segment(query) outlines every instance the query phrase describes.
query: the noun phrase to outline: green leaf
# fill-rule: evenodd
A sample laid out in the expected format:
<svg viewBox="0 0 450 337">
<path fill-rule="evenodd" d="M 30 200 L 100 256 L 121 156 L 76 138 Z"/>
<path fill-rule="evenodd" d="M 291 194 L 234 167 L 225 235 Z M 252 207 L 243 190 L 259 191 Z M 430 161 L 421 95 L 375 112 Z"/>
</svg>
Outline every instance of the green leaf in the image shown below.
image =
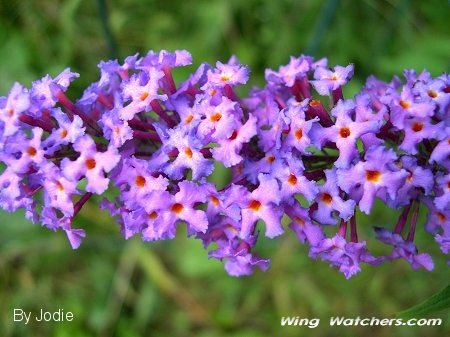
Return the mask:
<svg viewBox="0 0 450 337">
<path fill-rule="evenodd" d="M 439 292 L 427 299 L 423 302 L 411 308 L 401 312 L 396 316 L 403 318 L 418 317 L 422 317 L 435 312 L 446 309 L 450 309 L 450 285 Z"/>
</svg>

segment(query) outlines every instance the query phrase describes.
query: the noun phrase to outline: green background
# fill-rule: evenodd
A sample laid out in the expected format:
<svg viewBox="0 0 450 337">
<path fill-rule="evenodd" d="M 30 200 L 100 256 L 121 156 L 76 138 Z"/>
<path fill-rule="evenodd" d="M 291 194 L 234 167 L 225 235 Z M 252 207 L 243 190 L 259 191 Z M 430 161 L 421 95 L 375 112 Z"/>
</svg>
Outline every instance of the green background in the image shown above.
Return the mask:
<svg viewBox="0 0 450 337">
<path fill-rule="evenodd" d="M 450 331 L 449 311 L 431 316 L 443 318 L 445 325 L 438 327 L 330 327 L 328 322 L 331 316 L 388 318 L 430 296 L 448 283 L 449 271 L 446 261 L 431 237 L 419 227 L 416 241 L 420 251 L 431 252 L 437 265 L 433 272 L 413 271 L 406 262 L 398 261 L 378 267 L 365 266 L 360 274 L 348 281 L 338 272 L 323 262 L 309 260 L 307 247 L 299 245 L 291 232 L 272 240 L 263 238 L 257 247 L 258 253 L 273 260 L 268 272 L 242 278 L 228 277 L 220 262 L 209 259 L 199 240 L 187 239 L 183 229 L 172 242 L 142 243 L 138 238 L 126 241 L 120 236 L 117 225 L 92 202 L 85 206 L 75 221 L 77 227 L 85 228 L 88 235 L 80 249 L 72 252 L 63 232 L 53 232 L 24 220 L 23 214 L 0 214 L 0 336 L 234 336 L 349 336 L 367 334 L 371 336 L 442 336 Z M 276 68 L 288 62 L 290 56 L 308 52 L 316 57 L 328 57 L 330 65 L 355 63 L 355 76 L 346 89 L 346 95 L 356 92 L 370 73 L 386 80 L 408 68 L 429 69 L 435 76 L 450 69 L 449 3 L 443 0 L 413 1 L 375 0 L 353 1 L 236 0 L 224 1 L 151 1 L 119 0 L 107 1 L 107 11 L 100 8 L 101 1 L 0 0 L 0 95 L 6 95 L 15 80 L 26 85 L 48 73 L 55 75 L 68 66 L 82 75 L 69 91 L 75 98 L 87 84 L 98 77 L 97 62 L 116 56 L 120 58 L 150 49 L 187 49 L 192 53 L 194 66 L 177 73 L 178 78 L 183 78 L 203 61 L 227 60 L 233 53 L 252 70 L 250 83 L 244 91 L 255 85 L 262 85 L 264 68 Z M 361 235 L 377 253 L 387 252 L 386 248 L 373 242 L 372 226 L 391 226 L 399 213 L 378 205 L 371 216 L 357 216 Z M 13 307 L 36 313 L 41 308 L 52 311 L 60 308 L 73 312 L 74 320 L 69 323 L 29 324 L 13 323 Z M 320 327 L 311 330 L 306 327 L 280 327 L 281 316 L 299 316 L 303 318 L 321 318 Z M 109 21 L 109 34 L 100 16 L 106 13 Z"/>
</svg>

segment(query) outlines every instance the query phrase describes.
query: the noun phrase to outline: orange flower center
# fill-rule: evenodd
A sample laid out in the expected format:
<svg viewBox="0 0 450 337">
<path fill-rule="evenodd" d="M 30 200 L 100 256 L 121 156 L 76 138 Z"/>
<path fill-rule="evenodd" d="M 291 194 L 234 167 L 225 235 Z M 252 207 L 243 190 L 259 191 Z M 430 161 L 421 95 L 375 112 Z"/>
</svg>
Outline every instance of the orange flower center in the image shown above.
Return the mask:
<svg viewBox="0 0 450 337">
<path fill-rule="evenodd" d="M 432 90 L 428 90 L 428 92 L 427 92 L 429 97 L 434 98 L 436 98 L 438 95 L 436 91 Z"/>
<path fill-rule="evenodd" d="M 192 114 L 188 115 L 185 119 L 185 123 L 188 124 L 193 120 L 194 116 Z"/>
<path fill-rule="evenodd" d="M 141 188 L 145 186 L 146 180 L 143 176 L 140 175 L 136 177 L 135 180 L 136 185 Z"/>
<path fill-rule="evenodd" d="M 415 122 L 412 126 L 412 130 L 415 132 L 418 132 L 422 130 L 424 125 L 424 124 L 419 122 Z"/>
<path fill-rule="evenodd" d="M 271 164 L 275 161 L 275 157 L 271 155 L 272 156 L 269 156 L 266 158 L 269 163 Z"/>
<path fill-rule="evenodd" d="M 293 185 L 293 186 L 297 184 L 297 179 L 295 175 L 291 173 L 288 178 L 288 180 L 287 180 L 289 184 Z"/>
<path fill-rule="evenodd" d="M 144 101 L 149 95 L 149 93 L 147 92 L 145 92 L 141 94 L 139 98 L 140 98 L 141 101 Z"/>
<path fill-rule="evenodd" d="M 436 214 L 438 219 L 442 222 L 445 222 L 446 220 L 446 218 L 444 214 L 440 212 L 437 212 Z"/>
<path fill-rule="evenodd" d="M 184 151 L 185 155 L 189 158 L 192 158 L 193 154 L 192 150 L 190 150 L 192 149 L 188 147 L 184 149 Z"/>
<path fill-rule="evenodd" d="M 210 199 L 213 204 L 213 205 L 218 206 L 219 204 L 219 199 L 215 196 L 211 196 L 211 197 Z"/>
<path fill-rule="evenodd" d="M 221 75 L 220 77 L 221 81 L 225 81 L 223 82 L 228 81 L 230 80 L 230 76 L 226 75 Z"/>
<path fill-rule="evenodd" d="M 35 148 L 30 146 L 29 148 L 28 146 L 26 153 L 27 151 L 27 153 L 30 157 L 34 157 L 36 155 L 37 151 Z"/>
<path fill-rule="evenodd" d="M 254 211 L 258 211 L 260 209 L 261 205 L 261 203 L 257 200 L 253 200 L 249 203 L 248 208 L 253 210 Z"/>
<path fill-rule="evenodd" d="M 400 100 L 399 105 L 404 109 L 408 109 L 410 107 L 410 103 L 409 102 L 404 100 Z"/>
<path fill-rule="evenodd" d="M 237 138 L 238 133 L 237 130 L 234 130 L 232 134 L 229 138 L 229 140 L 233 140 Z"/>
<path fill-rule="evenodd" d="M 61 192 L 64 191 L 64 188 L 62 184 L 58 181 L 55 182 L 57 183 L 55 183 L 58 190 L 59 191 Z"/>
<path fill-rule="evenodd" d="M 218 112 L 214 113 L 214 114 L 210 116 L 210 120 L 213 122 L 218 122 L 222 117 L 222 115 Z"/>
<path fill-rule="evenodd" d="M 173 212 L 177 214 L 181 213 L 184 208 L 184 206 L 183 205 L 179 203 L 176 203 L 172 205 L 171 210 Z"/>
<path fill-rule="evenodd" d="M 381 172 L 374 170 L 366 170 L 366 180 L 375 183 L 379 181 L 381 176 Z"/>
<path fill-rule="evenodd" d="M 157 217 L 157 213 L 158 212 L 154 211 L 153 212 L 148 214 L 148 218 L 151 219 L 155 219 Z"/>
<path fill-rule="evenodd" d="M 322 202 L 327 203 L 325 204 L 330 204 L 332 201 L 332 197 L 331 195 L 327 193 L 323 193 L 321 197 Z"/>
<path fill-rule="evenodd" d="M 304 220 L 297 216 L 295 216 L 294 219 L 294 221 L 298 223 L 301 227 L 304 227 L 305 223 L 305 221 Z"/>
<path fill-rule="evenodd" d="M 302 138 L 303 134 L 302 129 L 297 129 L 294 134 L 296 139 L 299 140 Z"/>
<path fill-rule="evenodd" d="M 85 161 L 85 164 L 88 170 L 94 169 L 96 167 L 96 163 L 95 159 L 91 158 L 90 158 Z"/>
<path fill-rule="evenodd" d="M 411 183 L 413 180 L 413 173 L 411 172 L 409 172 L 409 175 L 406 180 L 407 180 L 407 182 Z"/>
<path fill-rule="evenodd" d="M 350 136 L 351 132 L 350 134 L 350 129 L 348 127 L 344 127 L 340 129 L 339 133 L 342 138 L 346 138 Z"/>
<path fill-rule="evenodd" d="M 60 138 L 63 139 L 68 135 L 68 131 L 66 129 L 62 129 L 61 131 Z"/>
</svg>

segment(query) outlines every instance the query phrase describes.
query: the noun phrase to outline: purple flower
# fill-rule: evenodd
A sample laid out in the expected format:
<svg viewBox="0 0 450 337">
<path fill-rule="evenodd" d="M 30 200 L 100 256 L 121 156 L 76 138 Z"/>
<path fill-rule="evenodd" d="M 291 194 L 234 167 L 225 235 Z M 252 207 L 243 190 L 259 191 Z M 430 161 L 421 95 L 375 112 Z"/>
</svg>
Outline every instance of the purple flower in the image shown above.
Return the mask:
<svg viewBox="0 0 450 337">
<path fill-rule="evenodd" d="M 277 98 L 271 90 L 261 89 L 255 88 L 250 93 L 250 97 L 244 100 L 244 105 L 248 110 L 257 120 L 257 127 L 260 128 L 267 127 L 271 127 L 276 120 L 280 118 L 279 111 L 280 113 L 280 106 L 277 102 Z"/>
<path fill-rule="evenodd" d="M 309 256 L 316 259 L 319 255 L 322 260 L 330 262 L 331 266 L 338 268 L 345 276 L 348 279 L 361 271 L 360 262 L 371 262 L 375 260 L 367 251 L 365 248 L 365 242 L 361 242 L 357 243 L 353 242 L 347 242 L 341 235 L 337 234 L 333 237 L 324 239 L 319 243 L 311 247 Z"/>
<path fill-rule="evenodd" d="M 164 73 L 154 68 L 150 68 L 147 72 L 142 72 L 132 76 L 129 81 L 123 83 L 123 96 L 125 100 L 131 100 L 130 104 L 122 108 L 119 112 L 120 118 L 124 120 L 128 120 L 133 119 L 134 115 L 142 111 L 149 111 L 151 107 L 151 102 L 157 99 L 162 100 L 166 100 L 167 96 L 158 93 L 159 85 L 159 81 L 164 75 Z"/>
<path fill-rule="evenodd" d="M 408 86 L 404 86 L 400 95 L 396 91 L 392 90 L 385 96 L 381 99 L 390 107 L 390 122 L 396 127 L 403 130 L 405 127 L 405 121 L 412 118 L 424 118 L 431 117 L 436 105 L 428 100 L 424 101 L 417 100 Z"/>
<path fill-rule="evenodd" d="M 175 225 L 178 219 L 171 218 L 167 222 L 168 217 L 165 213 L 165 209 L 168 205 L 163 205 L 160 201 L 167 201 L 168 193 L 163 191 L 155 191 L 146 198 L 147 203 L 145 205 L 139 206 L 133 211 L 123 215 L 125 231 L 134 234 L 140 231 L 143 241 L 151 241 L 172 239 L 176 233 Z"/>
<path fill-rule="evenodd" d="M 325 235 L 320 225 L 314 224 L 312 220 L 309 215 L 308 211 L 297 204 L 293 206 L 285 206 L 286 214 L 293 220 L 288 224 L 289 228 L 293 230 L 301 243 L 308 242 L 311 246 L 315 246 L 324 239 Z"/>
<path fill-rule="evenodd" d="M 217 214 L 210 219 L 208 216 L 209 225 L 207 230 L 204 234 L 200 232 L 195 235 L 202 241 L 205 248 L 209 247 L 213 243 L 220 247 L 227 246 L 232 244 L 234 245 L 240 242 L 244 242 L 250 244 L 249 242 L 256 243 L 256 237 L 253 237 L 245 241 L 240 240 L 238 236 L 240 229 L 240 217 L 237 221 L 230 217 Z M 222 259 L 224 256 L 216 256 L 216 258 Z M 210 251 L 210 258 L 212 253 L 214 251 Z"/>
<path fill-rule="evenodd" d="M 255 224 L 257 220 L 264 220 L 266 227 L 265 233 L 267 237 L 272 238 L 282 234 L 284 230 L 281 225 L 281 211 L 277 206 L 280 200 L 279 193 L 279 188 L 276 180 L 266 175 L 261 174 L 259 177 L 260 185 L 245 197 L 247 203 L 246 207 L 242 209 L 242 226 L 240 236 L 243 240 L 253 234 Z"/>
<path fill-rule="evenodd" d="M 258 144 L 264 152 L 275 151 L 279 150 L 281 147 L 282 137 L 283 131 L 287 129 L 286 121 L 280 113 L 278 117 L 272 121 L 271 125 L 259 131 L 259 140 Z"/>
<path fill-rule="evenodd" d="M 429 160 L 431 164 L 432 163 L 437 163 L 442 165 L 448 169 L 446 170 L 450 170 L 450 127 L 446 127 L 444 132 L 445 138 L 438 143 L 432 152 Z"/>
<path fill-rule="evenodd" d="M 68 88 L 73 80 L 79 77 L 79 74 L 71 72 L 69 68 L 66 68 L 63 72 L 53 79 L 48 75 L 41 79 L 33 83 L 30 93 L 31 99 L 42 109 L 46 109 L 54 107 L 59 100 L 56 94 L 60 91 L 65 92 Z"/>
<path fill-rule="evenodd" d="M 306 120 L 305 116 L 305 112 L 308 106 L 308 101 L 306 100 L 298 105 L 290 106 L 284 111 L 284 117 L 286 125 L 289 127 L 288 132 L 281 145 L 282 149 L 289 152 L 294 148 L 298 151 L 303 154 L 307 153 L 307 149 L 311 144 L 311 140 L 310 131 L 313 126 L 319 119 L 317 118 Z"/>
<path fill-rule="evenodd" d="M 204 185 L 208 192 L 206 213 L 210 222 L 215 222 L 213 221 L 217 215 L 224 215 L 228 218 L 234 221 L 241 221 L 241 208 L 245 205 L 245 201 L 241 197 L 246 194 L 247 189 L 243 186 L 232 184 L 227 188 L 218 192 L 213 184 L 206 184 Z"/>
<path fill-rule="evenodd" d="M 77 249 L 81 245 L 81 241 L 86 235 L 84 229 L 72 229 L 72 217 L 65 216 L 59 217 L 53 208 L 49 207 L 45 207 L 42 211 L 41 221 L 46 227 L 55 231 L 61 228 L 65 232 L 70 244 L 71 244 L 72 249 Z"/>
<path fill-rule="evenodd" d="M 316 200 L 318 208 L 313 213 L 313 218 L 320 223 L 325 224 L 336 224 L 337 220 L 334 216 L 338 211 L 340 219 L 347 220 L 354 214 L 355 202 L 351 199 L 347 200 L 341 199 L 339 188 L 337 182 L 336 170 L 325 170 L 326 182 L 322 185 L 318 187 L 319 191 Z"/>
<path fill-rule="evenodd" d="M 372 98 L 368 93 L 362 93 L 355 96 L 355 122 L 362 122 L 373 121 L 377 122 L 380 128 L 385 127 L 388 116 L 387 109 L 385 105 L 378 105 Z M 383 139 L 379 138 L 376 134 L 372 132 L 368 132 L 360 136 L 364 149 L 368 149 L 372 146 L 378 146 L 383 144 Z"/>
<path fill-rule="evenodd" d="M 121 79 L 128 79 L 128 69 L 130 68 L 134 68 L 134 64 L 136 59 L 138 55 L 136 54 L 133 60 L 133 64 L 129 67 L 127 62 L 124 63 L 124 66 L 120 66 L 119 62 L 116 60 L 101 61 L 97 66 L 100 71 L 100 77 L 99 81 L 94 83 L 86 90 L 81 99 L 83 101 L 87 95 L 94 95 L 96 100 L 99 91 L 105 90 L 106 91 L 120 85 Z"/>
<path fill-rule="evenodd" d="M 428 232 L 435 233 L 441 228 L 443 228 L 450 223 L 450 210 L 438 210 L 435 205 L 432 199 L 430 197 L 426 198 L 421 198 L 421 202 L 427 206 L 428 210 L 427 216 L 427 220 L 425 226 L 425 228 Z"/>
<path fill-rule="evenodd" d="M 121 188 L 122 192 L 121 198 L 123 199 L 125 205 L 129 208 L 134 208 L 136 204 L 139 207 L 146 207 L 144 206 L 150 202 L 147 198 L 153 191 L 165 191 L 169 183 L 167 178 L 160 176 L 156 177 L 152 176 L 152 173 L 148 166 L 148 162 L 144 160 L 135 158 L 124 159 L 119 172 L 114 178 L 114 183 Z"/>
<path fill-rule="evenodd" d="M 257 267 L 263 271 L 265 271 L 269 268 L 270 262 L 268 259 L 264 259 L 241 250 L 233 256 L 229 256 L 226 260 L 225 264 L 225 268 L 229 275 L 234 276 L 240 276 L 251 275 L 255 267 Z"/>
<path fill-rule="evenodd" d="M 440 248 L 443 253 L 448 254 L 450 253 L 450 220 L 449 222 L 450 216 L 450 211 L 440 211 L 434 214 L 438 217 L 438 219 L 441 233 L 435 235 L 435 239 L 438 244 L 439 244 Z"/>
<path fill-rule="evenodd" d="M 64 215 L 69 217 L 73 215 L 74 211 L 74 206 L 72 200 L 72 196 L 79 193 L 76 187 L 76 182 L 67 179 L 63 174 L 60 168 L 52 163 L 46 163 L 38 173 L 42 176 L 44 192 L 44 202 L 46 206 L 52 207 L 61 211 Z"/>
<path fill-rule="evenodd" d="M 218 143 L 220 146 L 212 149 L 213 158 L 223 163 L 226 167 L 230 167 L 236 165 L 241 162 L 244 158 L 239 154 L 244 144 L 250 141 L 250 140 L 256 133 L 256 119 L 253 115 L 249 115 L 249 119 L 242 125 L 233 130 L 232 134 L 228 138 L 219 140 Z"/>
<path fill-rule="evenodd" d="M 437 209 L 442 210 L 450 210 L 450 174 L 446 174 L 448 175 L 438 175 L 436 181 L 436 183 L 438 191 L 436 198 L 434 200 L 435 206 L 436 204 Z"/>
<path fill-rule="evenodd" d="M 280 161 L 276 164 L 272 175 L 279 181 L 280 187 L 280 196 L 282 200 L 289 204 L 293 204 L 296 200 L 292 197 L 299 194 L 305 197 L 311 203 L 316 197 L 318 193 L 318 189 L 316 186 L 315 182 L 308 180 L 303 174 L 303 163 L 293 157 L 287 159 Z"/>
<path fill-rule="evenodd" d="M 429 255 L 424 253 L 419 254 L 416 247 L 413 242 L 405 241 L 399 234 L 390 232 L 390 231 L 384 228 L 379 227 L 375 227 L 376 234 L 378 239 L 385 244 L 392 245 L 394 248 L 388 259 L 397 259 L 401 258 L 409 262 L 413 269 L 417 269 L 423 267 L 429 271 L 433 269 L 434 265 L 433 261 Z"/>
<path fill-rule="evenodd" d="M 20 132 L 16 133 L 8 139 L 8 146 L 5 150 L 5 153 L 0 153 L 0 159 L 17 173 L 25 173 L 32 169 L 38 168 L 40 164 L 46 162 L 46 159 L 44 158 L 45 152 L 41 145 L 43 130 L 39 128 L 34 128 L 32 131 L 32 138 L 28 138 L 27 134 Z"/>
<path fill-rule="evenodd" d="M 447 79 L 445 74 L 435 79 L 430 79 L 426 81 L 419 81 L 413 85 L 412 89 L 415 95 L 419 96 L 421 100 L 425 101 L 430 100 L 432 101 L 439 107 L 438 112 L 441 118 L 445 117 L 445 113 L 440 113 L 443 112 L 448 111 L 448 107 L 450 103 L 450 93 L 446 91 L 446 80 L 448 83 L 448 74 L 447 77 Z"/>
<path fill-rule="evenodd" d="M 134 71 L 140 55 L 136 54 L 131 56 L 126 57 L 122 65 L 121 66 L 117 60 L 102 61 L 97 65 L 100 70 L 100 77 L 99 81 L 94 83 L 86 89 L 81 99 L 76 103 L 81 104 L 90 104 L 97 99 L 103 94 L 112 94 L 120 89 L 122 81 L 129 80 L 130 69 Z"/>
<path fill-rule="evenodd" d="M 360 209 L 364 213 L 369 214 L 376 196 L 382 197 L 386 191 L 391 199 L 395 199 L 397 194 L 398 189 L 402 186 L 405 180 L 409 175 L 406 171 L 395 166 L 394 162 L 398 158 L 393 150 L 385 148 L 381 146 L 375 146 L 370 148 L 365 155 L 365 161 L 360 161 L 348 169 L 341 169 L 337 171 L 337 181 L 340 188 L 354 197 L 352 198 L 357 201 Z"/>
<path fill-rule="evenodd" d="M 186 128 L 180 127 L 173 129 L 164 129 L 159 127 L 155 127 L 161 139 L 162 143 L 161 151 L 168 156 L 174 149 L 178 152 L 175 159 L 171 162 L 169 162 L 163 167 L 163 171 L 173 179 L 181 179 L 184 174 L 186 169 L 192 169 L 192 179 L 197 180 L 210 175 L 213 170 L 213 165 L 212 161 L 204 157 L 203 153 L 199 151 L 203 148 L 202 142 L 196 137 L 193 131 Z"/>
<path fill-rule="evenodd" d="M 198 124 L 199 124 L 203 117 L 203 110 L 197 107 L 200 105 L 194 104 L 186 95 L 182 95 L 176 98 L 171 97 L 165 102 L 168 109 L 174 110 L 177 114 L 180 121 L 177 127 L 183 127 L 189 129 L 189 130 L 197 128 Z"/>
<path fill-rule="evenodd" d="M 337 147 L 339 150 L 339 156 L 334 165 L 339 168 L 348 168 L 351 164 L 358 154 L 356 143 L 359 137 L 364 134 L 378 132 L 380 123 L 377 121 L 354 122 L 351 116 L 354 112 L 355 104 L 352 100 L 342 101 L 342 100 L 333 108 L 332 113 L 336 118 L 334 125 L 327 128 L 318 128 L 314 130 L 313 136 L 315 144 L 321 149 L 326 140 L 327 141 L 335 142 Z"/>
<path fill-rule="evenodd" d="M 15 83 L 12 88 L 7 98 L 0 99 L 0 127 L 0 141 L 3 137 L 7 137 L 13 135 L 19 128 L 19 119 L 22 113 L 26 111 L 30 106 L 30 99 L 28 91 L 22 86 L 18 83 Z M 1 132 L 2 128 L 4 132 Z"/>
<path fill-rule="evenodd" d="M 281 173 L 281 169 L 286 165 L 286 158 L 290 158 L 290 154 L 281 152 L 276 150 L 265 152 L 265 156 L 256 161 L 248 159 L 243 163 L 243 169 L 241 170 L 246 179 L 253 184 L 258 184 L 258 178 L 261 173 L 266 174 L 274 178 Z M 303 165 L 301 161 L 298 161 L 299 168 L 303 170 Z"/>
<path fill-rule="evenodd" d="M 101 124 L 103 128 L 103 134 L 105 138 L 109 140 L 114 147 L 119 148 L 128 140 L 133 139 L 133 131 L 129 125 L 127 121 L 121 120 L 115 110 L 108 112 L 104 113 L 101 118 Z"/>
<path fill-rule="evenodd" d="M 122 64 L 116 60 L 99 63 L 100 78 L 85 89 L 81 98 L 69 99 L 65 92 L 78 75 L 67 69 L 54 79 L 48 75 L 32 84 L 30 91 L 16 82 L 7 96 L 0 98 L 0 207 L 8 211 L 23 209 L 26 218 L 54 230 L 64 231 L 73 249 L 78 248 L 86 234 L 84 229 L 73 228 L 74 219 L 93 194 L 107 193 L 111 179 L 114 196 L 111 200 L 104 199 L 99 205 L 117 219 L 122 234 L 126 239 L 139 234 L 144 241 L 174 239 L 179 224 L 186 224 L 188 236 L 201 240 L 210 257 L 223 260 L 228 274 L 235 276 L 250 275 L 257 267 L 265 272 L 270 262 L 254 252 L 259 234 L 258 223 L 264 227 L 266 237 L 273 238 L 284 233 L 283 216 L 290 217 L 289 227 L 301 242 L 310 244 L 310 256 L 328 261 L 348 278 L 360 271 L 362 262 L 375 265 L 383 261 L 403 258 L 415 268 L 433 269 L 433 262 L 428 254 L 419 254 L 413 241 L 418 226 L 420 202 L 428 207 L 426 228 L 445 254 L 450 252 L 450 123 L 450 76 L 446 74 L 434 79 L 429 72 L 404 71 L 404 79 L 396 77 L 387 83 L 371 77 L 354 99 L 343 100 L 343 87 L 353 75 L 353 65 L 328 69 L 326 58 L 316 62 L 309 56 L 291 57 L 290 62 L 277 71 L 266 70 L 266 87 L 252 89 L 247 98 L 241 98 L 236 87 L 249 81 L 249 69 L 233 56 L 227 63 L 216 62 L 216 68 L 204 63 L 185 80 L 177 85 L 171 69 L 191 64 L 191 55 L 185 50 L 149 52 L 142 58 L 137 54 L 127 57 Z M 356 227 L 355 206 L 369 215 L 376 197 L 388 207 L 403 209 L 392 231 L 376 228 L 378 239 L 394 247 L 391 255 L 374 258 L 367 249 L 365 241 L 358 242 L 358 232 L 365 222 Z M 210 176 L 215 167 L 230 167 L 231 175 L 229 182 L 219 187 Z M 311 84 L 321 96 L 331 94 L 331 103 L 311 97 Z M 327 237 L 323 228 L 341 222 L 335 236 Z M 406 226 L 410 228 L 405 240 L 402 236 Z"/>
<path fill-rule="evenodd" d="M 183 181 L 178 184 L 179 190 L 175 195 L 171 195 L 168 193 L 160 193 L 159 198 L 153 198 L 155 205 L 160 208 L 161 216 L 161 221 L 174 237 L 175 233 L 174 224 L 180 220 L 188 223 L 189 234 L 200 232 L 204 233 L 208 227 L 208 221 L 205 212 L 197 209 L 195 209 L 196 204 L 206 201 L 206 195 L 204 190 L 198 185 L 189 181 Z"/>
<path fill-rule="evenodd" d="M 182 96 L 189 99 L 191 103 L 195 100 L 196 94 L 201 92 L 198 88 L 202 87 L 206 84 L 207 80 L 207 72 L 211 69 L 210 65 L 206 63 L 202 63 L 197 69 L 194 73 L 190 74 L 188 79 L 184 82 L 180 83 L 176 92 L 172 94 L 170 98 L 177 99 Z"/>
<path fill-rule="evenodd" d="M 47 148 L 46 153 L 51 154 L 60 149 L 63 145 L 72 144 L 76 142 L 79 138 L 85 134 L 85 128 L 82 120 L 79 116 L 75 115 L 71 121 L 67 115 L 63 113 L 61 109 L 57 108 L 52 110 L 52 117 L 55 118 L 58 123 L 58 127 L 53 129 L 50 135 L 43 142 L 43 146 Z"/>
<path fill-rule="evenodd" d="M 81 240 L 86 236 L 85 230 L 81 229 L 79 229 L 65 228 L 64 230 L 66 233 L 68 239 L 73 249 L 78 249 L 81 244 Z"/>
<path fill-rule="evenodd" d="M 207 72 L 208 80 L 208 85 L 221 88 L 226 85 L 235 86 L 239 84 L 245 84 L 248 80 L 249 76 L 249 72 L 248 67 L 239 64 L 239 62 L 234 55 L 227 63 L 223 63 L 219 61 L 216 64 L 216 68 L 212 69 Z"/>
<path fill-rule="evenodd" d="M 403 169 L 407 170 L 408 174 L 404 184 L 399 188 L 395 199 L 388 200 L 390 207 L 397 207 L 400 205 L 406 205 L 410 203 L 411 199 L 416 198 L 421 194 L 428 195 L 431 193 L 434 184 L 432 171 L 424 168 L 417 164 L 417 160 L 413 157 L 409 156 L 403 156 L 401 159 L 401 164 Z"/>
<path fill-rule="evenodd" d="M 153 51 L 149 51 L 146 56 L 141 59 L 138 63 L 137 68 L 149 68 L 153 67 L 158 68 L 163 68 L 167 67 L 171 68 L 189 65 L 192 63 L 192 57 L 190 53 L 186 50 L 176 50 L 174 53 L 163 50 L 157 53 Z"/>
<path fill-rule="evenodd" d="M 348 82 L 353 75 L 354 68 L 353 63 L 345 67 L 339 66 L 334 67 L 332 71 L 324 67 L 319 67 L 315 70 L 314 75 L 315 80 L 310 81 L 318 93 L 323 96 L 328 95 L 333 91 L 341 87 Z"/>
<path fill-rule="evenodd" d="M 260 258 L 260 257 L 250 252 L 250 248 L 256 239 L 257 238 L 253 237 L 248 240 L 250 243 L 244 241 L 240 242 L 232 240 L 223 242 L 219 248 L 209 253 L 210 257 L 218 259 L 225 259 L 225 268 L 229 275 L 238 277 L 240 276 L 251 275 L 256 267 L 264 271 L 268 269 L 270 262 L 269 260 Z"/>
<path fill-rule="evenodd" d="M 9 212 L 13 212 L 31 202 L 24 192 L 23 186 L 21 182 L 22 180 L 22 176 L 20 176 L 10 168 L 6 168 L 0 175 L 0 207 Z"/>
<path fill-rule="evenodd" d="M 163 71 L 164 75 L 164 78 L 161 82 L 163 91 L 169 94 L 174 94 L 177 90 L 172 76 L 171 69 L 175 67 L 185 66 L 192 63 L 192 59 L 191 55 L 188 51 L 184 50 L 176 50 L 174 53 L 163 50 L 158 53 L 151 51 L 143 58 L 139 60 L 136 68 L 145 70 L 155 68 Z"/>
<path fill-rule="evenodd" d="M 429 118 L 412 118 L 404 121 L 404 126 L 405 136 L 399 148 L 412 154 L 417 154 L 417 144 L 418 144 L 425 139 L 435 139 L 440 137 L 443 131 L 444 127 L 444 123 L 433 124 Z"/>
<path fill-rule="evenodd" d="M 436 235 L 435 239 L 437 243 L 438 243 L 440 247 L 442 252 L 446 254 L 449 254 L 450 250 L 450 234 L 448 230 L 447 229 L 447 233 L 445 233 L 442 235 Z"/>
<path fill-rule="evenodd" d="M 211 137 L 211 139 L 216 140 L 226 139 L 230 137 L 234 130 L 240 126 L 239 120 L 243 112 L 237 110 L 237 104 L 226 97 L 222 97 L 221 102 L 217 105 L 212 105 L 206 100 L 200 103 L 199 107 L 205 118 L 198 124 L 197 134 L 202 138 L 206 138 Z"/>
<path fill-rule="evenodd" d="M 281 66 L 278 72 L 268 69 L 265 72 L 265 78 L 269 83 L 286 85 L 288 87 L 292 87 L 297 79 L 307 76 L 307 73 L 311 70 L 311 66 L 313 62 L 313 58 L 308 56 L 302 55 L 298 58 L 291 56 L 290 61 L 286 66 Z"/>
<path fill-rule="evenodd" d="M 66 158 L 61 162 L 61 167 L 65 176 L 71 181 L 78 182 L 82 177 L 86 177 L 87 180 L 86 191 L 98 194 L 102 194 L 108 187 L 109 179 L 105 177 L 105 173 L 110 172 L 116 165 L 120 159 L 117 149 L 112 146 L 108 147 L 107 151 L 103 152 L 97 152 L 96 145 L 90 136 L 86 135 L 77 140 L 77 141 L 73 146 L 74 150 L 80 153 L 80 155 L 74 162 Z"/>
</svg>

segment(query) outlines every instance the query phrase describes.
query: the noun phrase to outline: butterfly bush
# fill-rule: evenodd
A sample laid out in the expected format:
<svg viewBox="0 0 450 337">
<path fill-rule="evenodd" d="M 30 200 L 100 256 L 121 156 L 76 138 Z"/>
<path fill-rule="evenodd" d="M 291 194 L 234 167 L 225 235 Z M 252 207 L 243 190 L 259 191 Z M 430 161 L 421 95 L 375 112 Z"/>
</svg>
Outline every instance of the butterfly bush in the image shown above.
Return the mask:
<svg viewBox="0 0 450 337">
<path fill-rule="evenodd" d="M 361 263 L 376 264 L 402 258 L 414 268 L 434 269 L 430 254 L 419 252 L 414 242 L 421 207 L 428 211 L 424 229 L 433 235 L 443 253 L 448 254 L 450 247 L 450 75 L 433 77 L 427 72 L 404 71 L 404 81 L 396 76 L 389 84 L 370 76 L 362 89 L 351 99 L 344 99 L 342 88 L 353 76 L 354 65 L 329 67 L 326 59 L 315 60 L 309 56 L 292 57 L 287 65 L 265 72 L 266 87 L 252 89 L 247 97 L 240 98 L 235 89 L 249 81 L 249 69 L 233 57 L 226 63 L 202 64 L 182 83 L 174 83 L 173 69 L 191 64 L 191 55 L 182 49 L 173 53 L 165 51 L 129 56 L 122 64 L 115 60 L 99 63 L 100 78 L 86 89 L 78 100 L 69 99 L 65 92 L 79 75 L 67 69 L 54 78 L 47 75 L 27 88 L 16 82 L 7 96 L 0 98 L 0 206 L 9 213 L 23 208 L 27 218 L 50 229 L 64 231 L 74 250 L 80 246 L 86 230 L 76 227 L 75 217 L 93 195 L 104 196 L 98 206 L 116 218 L 125 239 L 139 234 L 145 242 L 175 238 L 178 225 L 185 224 L 188 235 L 201 240 L 212 258 L 224 260 L 226 272 L 234 276 L 249 275 L 256 268 L 267 270 L 270 261 L 255 254 L 255 247 L 260 237 L 274 238 L 291 229 L 301 243 L 309 244 L 309 257 L 328 261 L 348 278 L 359 272 Z M 375 228 L 372 237 L 392 248 L 388 255 L 374 256 L 358 237 L 356 211 L 370 215 L 376 199 L 400 213 L 398 219 Z M 210 181 L 217 163 L 230 169 L 231 179 L 223 188 Z"/>
</svg>

